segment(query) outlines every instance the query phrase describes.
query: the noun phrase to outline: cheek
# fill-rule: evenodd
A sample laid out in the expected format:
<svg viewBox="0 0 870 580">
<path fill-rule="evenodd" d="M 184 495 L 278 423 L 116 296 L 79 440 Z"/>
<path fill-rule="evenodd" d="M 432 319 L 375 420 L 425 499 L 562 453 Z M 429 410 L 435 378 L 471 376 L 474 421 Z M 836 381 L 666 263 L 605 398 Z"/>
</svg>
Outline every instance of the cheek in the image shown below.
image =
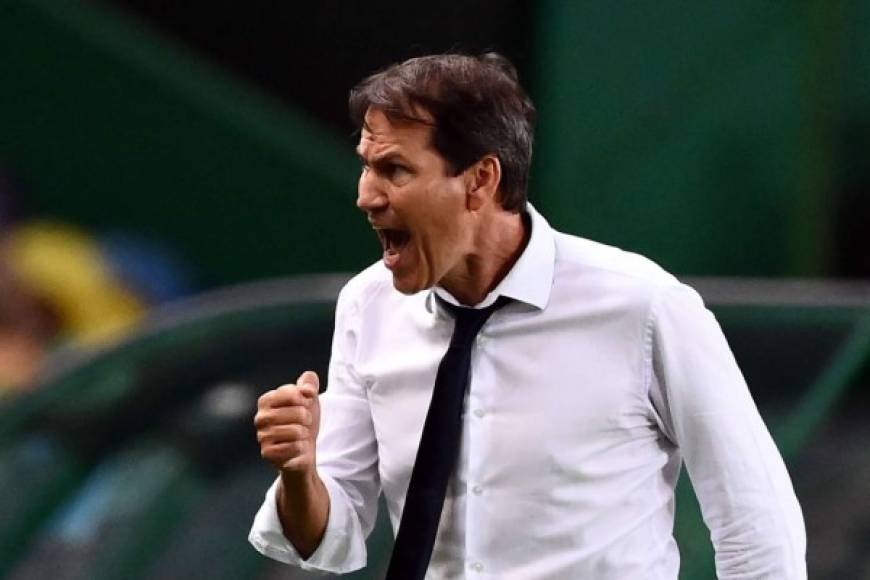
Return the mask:
<svg viewBox="0 0 870 580">
<path fill-rule="evenodd" d="M 424 233 L 421 237 L 421 245 L 420 250 L 424 258 L 433 270 L 442 270 L 451 268 L 457 256 L 462 255 L 468 244 L 468 231 L 463 226 L 461 215 L 443 213 L 428 223 Z M 433 272 L 437 275 L 440 272 Z"/>
<path fill-rule="evenodd" d="M 429 189 L 425 198 L 425 210 L 429 222 L 438 225 L 443 232 L 450 232 L 456 230 L 464 215 L 466 208 L 466 198 L 464 192 L 459 183 L 451 181 L 446 183 L 438 182 Z"/>
<path fill-rule="evenodd" d="M 461 207 L 457 202 L 441 193 L 439 199 L 434 196 L 420 204 L 418 213 L 421 229 L 426 232 L 427 237 L 443 240 L 455 238 L 461 223 Z"/>
<path fill-rule="evenodd" d="M 413 228 L 419 234 L 420 250 L 427 260 L 442 259 L 462 250 L 466 244 L 469 233 L 464 225 L 465 205 L 465 197 L 459 183 L 438 180 L 420 189 L 419 194 L 407 207 L 414 220 Z"/>
</svg>

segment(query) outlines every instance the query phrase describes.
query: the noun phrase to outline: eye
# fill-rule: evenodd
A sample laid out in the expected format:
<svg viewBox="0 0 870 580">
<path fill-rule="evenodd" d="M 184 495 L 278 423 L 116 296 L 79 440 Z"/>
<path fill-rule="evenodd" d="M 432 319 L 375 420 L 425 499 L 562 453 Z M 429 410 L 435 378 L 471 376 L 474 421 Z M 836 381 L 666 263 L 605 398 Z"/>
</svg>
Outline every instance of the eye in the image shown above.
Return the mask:
<svg viewBox="0 0 870 580">
<path fill-rule="evenodd" d="M 406 167 L 402 165 L 394 163 L 389 163 L 384 166 L 383 173 L 391 180 L 396 180 L 404 177 L 410 173 L 410 170 Z"/>
</svg>

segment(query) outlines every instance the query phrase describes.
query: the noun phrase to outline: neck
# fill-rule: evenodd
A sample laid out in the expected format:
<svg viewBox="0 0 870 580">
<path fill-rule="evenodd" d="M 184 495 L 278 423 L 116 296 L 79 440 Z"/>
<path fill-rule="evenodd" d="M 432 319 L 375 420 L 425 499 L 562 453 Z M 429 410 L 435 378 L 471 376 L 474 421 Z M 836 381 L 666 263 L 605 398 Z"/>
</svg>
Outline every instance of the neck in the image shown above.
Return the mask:
<svg viewBox="0 0 870 580">
<path fill-rule="evenodd" d="M 475 251 L 466 258 L 459 271 L 451 273 L 443 279 L 441 285 L 463 305 L 473 306 L 481 302 L 505 277 L 519 258 L 526 246 L 530 235 L 530 227 L 521 214 L 498 211 L 481 222 L 475 236 Z"/>
</svg>

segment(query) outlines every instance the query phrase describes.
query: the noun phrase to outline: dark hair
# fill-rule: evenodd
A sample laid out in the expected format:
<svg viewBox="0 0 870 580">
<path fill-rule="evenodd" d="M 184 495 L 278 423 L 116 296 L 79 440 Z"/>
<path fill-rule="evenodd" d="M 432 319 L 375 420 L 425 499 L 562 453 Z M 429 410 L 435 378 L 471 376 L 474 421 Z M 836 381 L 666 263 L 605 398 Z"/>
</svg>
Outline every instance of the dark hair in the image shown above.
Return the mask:
<svg viewBox="0 0 870 580">
<path fill-rule="evenodd" d="M 496 53 L 487 53 L 478 57 L 458 54 L 431 55 L 412 59 L 391 66 L 366 78 L 351 90 L 349 100 L 350 117 L 358 127 L 362 127 L 366 111 L 372 106 L 390 116 L 434 125 L 433 144 L 457 175 L 488 154 L 495 154 L 501 163 L 500 203 L 504 209 L 517 212 L 525 208 L 534 137 L 535 109 L 530 99 L 518 82 L 516 70 L 506 58 Z M 420 109 L 431 115 L 433 123 L 420 116 Z"/>
</svg>

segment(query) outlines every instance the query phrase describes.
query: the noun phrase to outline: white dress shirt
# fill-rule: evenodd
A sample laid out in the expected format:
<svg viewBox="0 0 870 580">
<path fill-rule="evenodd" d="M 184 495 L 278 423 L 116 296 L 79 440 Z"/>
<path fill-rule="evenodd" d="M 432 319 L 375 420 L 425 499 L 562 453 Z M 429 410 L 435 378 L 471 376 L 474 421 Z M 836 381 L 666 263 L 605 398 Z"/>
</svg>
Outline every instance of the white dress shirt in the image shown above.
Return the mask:
<svg viewBox="0 0 870 580">
<path fill-rule="evenodd" d="M 682 461 L 686 465 L 713 540 L 719 578 L 788 580 L 805 578 L 805 534 L 801 512 L 782 460 L 758 413 L 719 326 L 696 293 L 644 257 L 556 231 L 530 206 L 532 231 L 528 246 L 507 276 L 478 307 L 485 307 L 502 294 L 516 300 L 495 313 L 484 327 L 474 347 L 458 469 L 449 487 L 427 579 L 560 580 L 676 580 L 680 559 L 673 535 L 675 486 Z M 379 262 L 352 279 L 339 295 L 327 391 L 322 397 L 322 419 L 317 451 L 319 473 L 328 490 L 331 502 L 325 537 L 313 555 L 304 561 L 282 534 L 273 485 L 255 519 L 249 539 L 266 556 L 307 569 L 344 573 L 366 565 L 365 539 L 375 523 L 378 492 L 384 492 L 394 531 L 398 526 L 438 366 L 452 334 L 453 322 L 427 291 L 407 297 L 393 288 L 390 272 Z M 456 300 L 438 287 L 438 295 L 455 304 Z"/>
</svg>

